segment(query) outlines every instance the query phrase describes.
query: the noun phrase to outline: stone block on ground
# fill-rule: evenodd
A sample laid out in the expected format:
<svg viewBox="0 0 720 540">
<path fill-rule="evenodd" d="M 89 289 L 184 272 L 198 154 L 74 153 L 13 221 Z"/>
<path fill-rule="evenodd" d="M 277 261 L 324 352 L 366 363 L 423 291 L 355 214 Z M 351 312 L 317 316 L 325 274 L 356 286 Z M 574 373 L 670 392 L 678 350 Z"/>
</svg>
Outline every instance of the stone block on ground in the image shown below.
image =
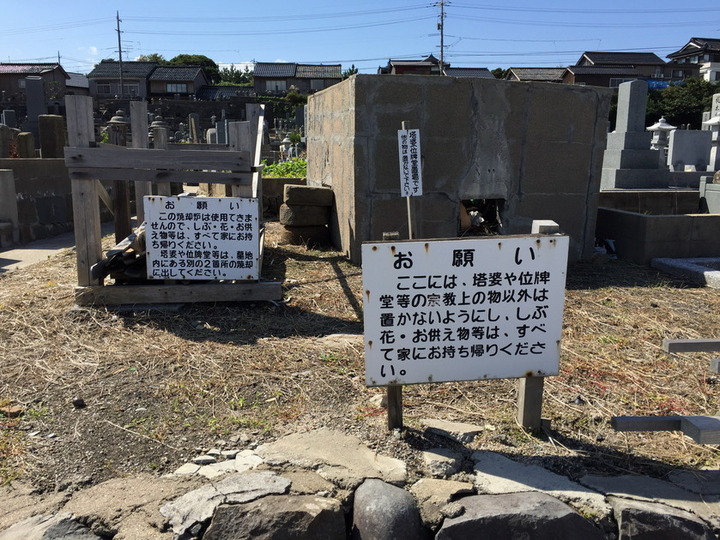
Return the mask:
<svg viewBox="0 0 720 540">
<path fill-rule="evenodd" d="M 430 538 L 430 532 L 423 526 L 416 502 L 412 495 L 403 489 L 386 483 L 376 479 L 368 479 L 356 490 L 353 508 L 353 516 L 352 539 L 357 540 L 365 539 L 384 540 L 421 540 L 425 538 Z"/>
<path fill-rule="evenodd" d="M 435 448 L 422 452 L 424 467 L 427 473 L 434 477 L 447 477 L 457 473 L 462 462 L 462 455 L 447 448 Z"/>
<path fill-rule="evenodd" d="M 675 540 L 682 539 L 711 540 L 716 538 L 711 529 L 704 521 L 689 512 L 661 504 L 638 501 L 616 497 L 609 497 L 610 502 L 613 507 L 619 531 L 618 540 Z"/>
<path fill-rule="evenodd" d="M 421 422 L 428 432 L 448 438 L 464 444 L 472 442 L 479 433 L 483 431 L 483 427 L 477 425 L 433 419 L 422 419 Z"/>
<path fill-rule="evenodd" d="M 280 244 L 305 245 L 309 247 L 325 246 L 330 244 L 330 232 L 328 227 L 324 225 L 318 226 L 296 227 L 285 226 L 280 234 Z"/>
<path fill-rule="evenodd" d="M 86 526 L 78 522 L 75 516 L 68 513 L 57 515 L 39 515 L 31 517 L 10 527 L 4 531 L 0 532 L 0 540 L 83 540 L 97 540 L 103 537 L 95 534 Z"/>
<path fill-rule="evenodd" d="M 464 512 L 457 517 L 446 519 L 436 536 L 436 540 L 465 540 L 469 538 L 526 538 L 534 540 L 600 540 L 605 537 L 596 527 L 567 505 L 547 494 L 532 492 L 501 495 L 480 495 L 463 498 L 459 502 L 464 508 Z"/>
<path fill-rule="evenodd" d="M 333 499 L 306 495 L 299 496 L 268 496 L 246 504 L 232 505 L 221 505 L 216 509 L 209 527 L 203 536 L 203 540 L 229 540 L 255 538 L 286 540 L 303 540 L 307 539 L 328 540 L 344 540 L 346 536 L 344 515 L 339 502 Z"/>
<path fill-rule="evenodd" d="M 310 186 L 294 185 L 284 185 L 284 203 L 291 206 L 295 205 L 320 206 L 332 206 L 333 202 L 333 192 L 331 188 Z"/>
<path fill-rule="evenodd" d="M 197 534 L 202 527 L 212 516 L 218 506 L 222 504 L 238 504 L 250 502 L 262 497 L 275 494 L 285 494 L 290 486 L 290 480 L 264 470 L 263 472 L 233 474 L 216 483 L 202 486 L 181 496 L 160 508 L 160 512 L 165 518 L 175 534 L 179 536 L 187 534 Z"/>
<path fill-rule="evenodd" d="M 341 488 L 348 489 L 356 487 L 366 478 L 379 478 L 394 484 L 403 484 L 407 478 L 406 464 L 399 460 L 378 454 L 366 446 L 356 437 L 328 429 L 320 429 L 309 432 L 293 434 L 258 447 L 255 451 L 268 465 L 288 463 L 302 467 L 315 469 L 319 475 Z"/>
<path fill-rule="evenodd" d="M 279 220 L 282 225 L 293 227 L 303 227 L 328 225 L 330 217 L 330 208 L 325 206 L 293 205 L 284 204 L 280 206 Z"/>
<path fill-rule="evenodd" d="M 415 497 L 419 505 L 422 519 L 425 524 L 433 527 L 439 525 L 445 513 L 448 504 L 462 496 L 474 495 L 475 491 L 474 487 L 471 483 L 436 479 L 422 478 L 411 487 L 410 491 Z"/>
</svg>

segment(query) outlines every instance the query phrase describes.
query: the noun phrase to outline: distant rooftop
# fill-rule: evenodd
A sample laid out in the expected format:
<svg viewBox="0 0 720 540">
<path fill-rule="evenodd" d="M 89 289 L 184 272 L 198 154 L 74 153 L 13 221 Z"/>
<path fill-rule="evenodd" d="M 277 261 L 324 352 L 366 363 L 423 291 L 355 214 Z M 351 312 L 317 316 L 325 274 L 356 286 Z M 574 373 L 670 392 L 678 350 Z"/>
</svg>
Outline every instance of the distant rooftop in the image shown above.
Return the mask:
<svg viewBox="0 0 720 540">
<path fill-rule="evenodd" d="M 202 69 L 200 66 L 157 66 L 149 78 L 150 80 L 161 81 L 190 81 L 195 79 L 195 78 Z"/>
<path fill-rule="evenodd" d="M 655 54 L 646 52 L 608 52 L 586 51 L 575 65 L 647 65 L 664 64 L 665 62 Z"/>
<path fill-rule="evenodd" d="M 548 82 L 561 82 L 563 74 L 566 68 L 519 67 L 511 67 L 506 78 L 511 78 L 510 75 L 514 75 L 518 80 L 523 81 Z"/>
<path fill-rule="evenodd" d="M 37 75 L 58 69 L 64 74 L 66 78 L 70 78 L 65 71 L 58 63 L 0 63 L 0 73 L 11 74 L 9 73 L 32 75 Z"/>
<path fill-rule="evenodd" d="M 123 61 L 122 64 L 122 73 L 124 77 L 137 78 L 146 78 L 151 74 L 158 64 L 154 62 Z M 120 62 L 103 60 L 88 74 L 88 78 L 119 78 L 120 74 Z"/>
</svg>

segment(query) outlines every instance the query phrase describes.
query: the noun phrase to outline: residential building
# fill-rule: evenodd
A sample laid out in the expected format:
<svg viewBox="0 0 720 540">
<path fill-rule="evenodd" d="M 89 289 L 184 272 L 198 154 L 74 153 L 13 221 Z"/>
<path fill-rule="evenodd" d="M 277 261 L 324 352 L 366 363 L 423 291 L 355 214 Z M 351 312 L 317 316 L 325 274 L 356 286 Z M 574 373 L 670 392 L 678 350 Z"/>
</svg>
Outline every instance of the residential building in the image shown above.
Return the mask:
<svg viewBox="0 0 720 540">
<path fill-rule="evenodd" d="M 257 62 L 254 67 L 253 76 L 255 92 L 259 95 L 283 95 L 294 89 L 303 94 L 310 94 L 342 81 L 341 64 L 316 65 L 289 63 L 277 63 Z"/>
<path fill-rule="evenodd" d="M 553 68 L 531 67 L 510 67 L 504 79 L 513 81 L 536 82 L 543 82 L 560 83 L 564 81 L 562 79 L 565 68 Z"/>
<path fill-rule="evenodd" d="M 386 66 L 378 68 L 378 74 L 403 75 L 411 74 L 412 75 L 440 75 L 444 74 L 444 70 L 440 67 L 440 60 L 435 57 L 432 54 L 421 60 L 397 60 L 389 59 Z M 448 68 L 451 64 L 444 63 L 444 69 Z"/>
<path fill-rule="evenodd" d="M 149 98 L 149 77 L 158 65 L 154 62 L 122 61 L 122 78 L 120 68 L 121 63 L 113 60 L 103 60 L 88 74 L 90 95 L 103 99 L 110 99 L 121 96 L 127 98 Z M 121 93 L 121 82 L 124 90 Z"/>
<path fill-rule="evenodd" d="M 151 97 L 163 97 L 188 98 L 195 97 L 203 86 L 209 84 L 203 69 L 199 66 L 166 65 L 156 66 L 148 78 L 150 88 L 149 93 Z"/>
<path fill-rule="evenodd" d="M 445 74 L 447 76 L 461 78 L 495 78 L 493 74 L 486 68 L 464 68 L 446 67 Z"/>
<path fill-rule="evenodd" d="M 679 50 L 666 56 L 678 64 L 697 64 L 699 67 L 699 76 L 708 81 L 716 82 L 720 80 L 720 39 L 692 37 L 690 41 Z"/>
<path fill-rule="evenodd" d="M 45 92 L 48 103 L 61 101 L 66 93 L 66 82 L 70 77 L 60 64 L 56 63 L 0 63 L 0 98 L 1 102 L 9 102 L 24 103 L 26 98 L 25 93 L 25 85 L 27 76 L 40 76 L 44 82 Z"/>
</svg>

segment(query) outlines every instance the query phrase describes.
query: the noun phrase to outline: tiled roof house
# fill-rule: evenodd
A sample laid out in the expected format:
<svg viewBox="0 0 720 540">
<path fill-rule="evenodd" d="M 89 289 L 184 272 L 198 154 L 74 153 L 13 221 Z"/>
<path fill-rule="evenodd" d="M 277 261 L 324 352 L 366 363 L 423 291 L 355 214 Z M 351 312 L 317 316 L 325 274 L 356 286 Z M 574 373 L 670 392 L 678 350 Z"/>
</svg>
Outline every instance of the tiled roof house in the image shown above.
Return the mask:
<svg viewBox="0 0 720 540">
<path fill-rule="evenodd" d="M 4 93 L 4 101 L 25 102 L 25 79 L 29 76 L 37 76 L 43 78 L 45 90 L 48 101 L 60 101 L 66 93 L 66 82 L 70 77 L 60 64 L 56 63 L 0 63 L 0 92 Z"/>
<path fill-rule="evenodd" d="M 679 50 L 666 56 L 676 63 L 681 65 L 686 64 L 694 64 L 698 65 L 698 75 L 706 80 L 715 82 L 720 80 L 720 39 L 712 38 L 705 38 L 693 37 L 688 43 Z"/>
<path fill-rule="evenodd" d="M 196 96 L 203 86 L 208 84 L 208 81 L 203 70 L 200 66 L 159 66 L 154 69 L 149 78 L 150 88 L 150 93 L 153 97 L 172 96 Z"/>
<path fill-rule="evenodd" d="M 279 63 L 257 62 L 254 67 L 253 74 L 255 92 L 260 95 L 285 94 L 294 87 L 301 93 L 306 94 L 321 90 L 342 81 L 341 64 L 318 65 L 287 63 Z"/>
<path fill-rule="evenodd" d="M 120 63 L 113 61 L 103 60 L 88 74 L 90 95 L 101 98 L 111 98 L 121 95 L 120 86 L 121 82 Z M 128 61 L 122 63 L 122 83 L 124 87 L 123 97 L 132 97 L 147 98 L 149 94 L 149 77 L 158 65 L 154 62 L 144 62 Z"/>
</svg>

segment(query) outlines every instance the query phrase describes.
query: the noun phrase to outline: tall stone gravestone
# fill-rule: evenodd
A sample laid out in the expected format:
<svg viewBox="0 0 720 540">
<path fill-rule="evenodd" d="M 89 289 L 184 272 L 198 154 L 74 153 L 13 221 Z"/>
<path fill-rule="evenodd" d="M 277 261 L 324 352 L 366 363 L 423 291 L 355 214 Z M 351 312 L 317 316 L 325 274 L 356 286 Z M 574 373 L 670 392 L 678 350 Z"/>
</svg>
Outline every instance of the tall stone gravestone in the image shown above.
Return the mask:
<svg viewBox="0 0 720 540">
<path fill-rule="evenodd" d="M 1 123 L 11 128 L 17 128 L 17 116 L 14 110 L 7 109 L 2 111 L 0 118 L 0 123 Z"/>
<path fill-rule="evenodd" d="M 646 131 L 645 126 L 648 87 L 645 81 L 636 80 L 620 84 L 619 89 L 616 127 L 615 131 L 608 134 L 606 149 L 604 153 L 601 181 L 601 190 L 619 189 L 668 188 L 670 177 L 667 171 L 660 169 L 658 151 L 651 149 L 652 133 Z"/>
<path fill-rule="evenodd" d="M 677 172 L 684 172 L 687 165 L 696 171 L 707 171 L 710 154 L 712 132 L 701 130 L 674 130 L 669 137 L 669 145 L 667 162 L 671 170 Z"/>
<path fill-rule="evenodd" d="M 712 145 L 709 157 L 709 165 L 708 170 L 720 171 L 720 93 L 713 95 L 712 105 L 709 117 L 706 127 L 711 131 L 711 141 Z"/>
<path fill-rule="evenodd" d="M 29 76 L 25 78 L 26 84 L 25 88 L 27 108 L 27 114 L 26 119 L 23 125 L 23 131 L 32 132 L 35 138 L 35 142 L 39 140 L 38 116 L 46 113 L 44 82 L 41 77 L 35 76 Z"/>
</svg>

